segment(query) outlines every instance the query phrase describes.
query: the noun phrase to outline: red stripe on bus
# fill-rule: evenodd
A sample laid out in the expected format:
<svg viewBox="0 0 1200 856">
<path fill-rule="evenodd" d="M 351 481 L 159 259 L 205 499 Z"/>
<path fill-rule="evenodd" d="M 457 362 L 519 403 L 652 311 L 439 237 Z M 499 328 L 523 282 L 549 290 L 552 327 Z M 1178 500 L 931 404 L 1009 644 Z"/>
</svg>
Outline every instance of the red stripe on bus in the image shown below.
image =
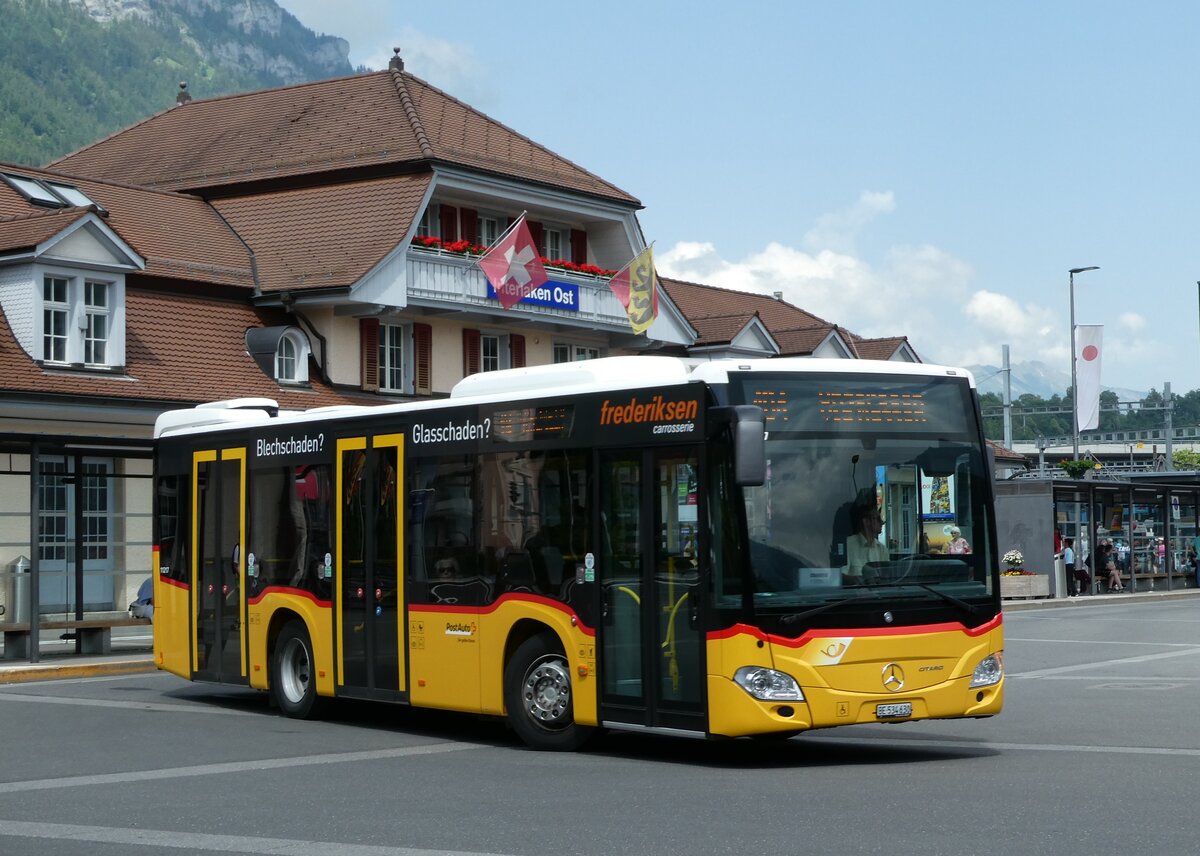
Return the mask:
<svg viewBox="0 0 1200 856">
<path fill-rule="evenodd" d="M 260 603 L 265 596 L 272 593 L 289 594 L 299 596 L 310 600 L 319 607 L 324 608 L 331 608 L 332 602 L 328 600 L 322 600 L 318 598 L 310 592 L 301 589 L 288 586 L 268 586 L 252 598 L 248 599 L 247 603 L 251 605 L 256 605 Z"/>
<path fill-rule="evenodd" d="M 878 637 L 908 635 L 918 635 L 943 632 L 960 632 L 970 637 L 976 637 L 1002 626 L 1002 613 L 977 628 L 968 628 L 959 622 L 949 622 L 901 627 L 877 628 L 851 628 L 813 629 L 794 639 L 765 633 L 761 630 L 744 624 L 737 624 L 725 629 L 708 633 L 706 639 L 716 641 L 745 635 L 785 647 L 800 647 L 814 639 L 846 637 Z"/>
<path fill-rule="evenodd" d="M 410 604 L 409 613 L 451 613 L 483 615 L 492 613 L 502 604 L 508 601 L 538 604 L 559 610 L 576 621 L 578 629 L 586 635 L 594 636 L 597 631 L 584 623 L 573 610 L 561 602 L 548 597 L 529 593 L 518 593 L 508 592 L 487 606 L 473 606 L 453 604 Z"/>
<path fill-rule="evenodd" d="M 186 591 L 190 589 L 190 583 L 178 580 L 165 576 L 160 576 L 159 578 L 162 583 L 176 587 Z"/>
</svg>

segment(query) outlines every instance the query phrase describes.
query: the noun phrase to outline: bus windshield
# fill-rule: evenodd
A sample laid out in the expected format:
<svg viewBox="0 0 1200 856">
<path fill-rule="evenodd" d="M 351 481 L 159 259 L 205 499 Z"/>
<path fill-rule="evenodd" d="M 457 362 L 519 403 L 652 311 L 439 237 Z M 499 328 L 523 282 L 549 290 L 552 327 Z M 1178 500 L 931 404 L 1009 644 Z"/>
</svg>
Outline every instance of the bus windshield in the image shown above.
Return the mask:
<svg viewBox="0 0 1200 856">
<path fill-rule="evenodd" d="M 791 616 L 797 629 L 830 624 L 817 616 L 834 611 L 834 624 L 845 624 L 854 608 L 899 603 L 936 607 L 939 612 L 969 620 L 993 602 L 994 574 L 989 470 L 978 432 L 969 386 L 963 378 L 834 376 L 806 377 L 748 379 L 742 389 L 742 401 L 759 404 L 767 412 L 767 482 L 745 490 L 754 607 L 764 628 L 780 632 L 768 616 Z M 930 621 L 930 614 L 912 615 L 912 621 Z"/>
</svg>

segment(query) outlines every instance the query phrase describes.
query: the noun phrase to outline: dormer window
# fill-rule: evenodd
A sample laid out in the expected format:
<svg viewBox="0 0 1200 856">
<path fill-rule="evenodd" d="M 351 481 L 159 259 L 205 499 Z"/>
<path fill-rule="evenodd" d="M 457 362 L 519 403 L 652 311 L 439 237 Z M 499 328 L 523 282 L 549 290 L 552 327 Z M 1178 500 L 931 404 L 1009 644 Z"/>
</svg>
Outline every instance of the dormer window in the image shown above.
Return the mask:
<svg viewBox="0 0 1200 856">
<path fill-rule="evenodd" d="M 246 331 L 246 351 L 265 374 L 281 384 L 307 384 L 309 380 L 308 367 L 311 350 L 308 338 L 299 328 L 286 326 L 251 328 Z"/>
<path fill-rule="evenodd" d="M 293 328 L 288 330 L 280 339 L 276 351 L 276 379 L 281 383 L 307 383 L 308 348 L 307 339 L 300 331 Z"/>
<path fill-rule="evenodd" d="M 120 293 L 124 284 L 118 280 L 105 280 L 64 273 L 43 273 L 41 296 L 41 358 L 45 364 L 80 365 L 89 368 L 108 368 L 123 364 L 123 354 L 113 338 L 117 325 L 115 315 L 121 302 Z"/>
</svg>

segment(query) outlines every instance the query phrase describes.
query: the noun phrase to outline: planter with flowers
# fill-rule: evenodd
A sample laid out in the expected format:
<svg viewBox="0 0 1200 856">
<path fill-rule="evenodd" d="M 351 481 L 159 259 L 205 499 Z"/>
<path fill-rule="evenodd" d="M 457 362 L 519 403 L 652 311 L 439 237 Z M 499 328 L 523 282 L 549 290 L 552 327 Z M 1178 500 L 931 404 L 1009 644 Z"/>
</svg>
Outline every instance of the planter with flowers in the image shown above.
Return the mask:
<svg viewBox="0 0 1200 856">
<path fill-rule="evenodd" d="M 1049 597 L 1049 577 L 1026 569 L 1023 554 L 1017 550 L 1010 550 L 1001 557 L 1005 568 L 1001 576 L 1001 598 Z"/>
</svg>

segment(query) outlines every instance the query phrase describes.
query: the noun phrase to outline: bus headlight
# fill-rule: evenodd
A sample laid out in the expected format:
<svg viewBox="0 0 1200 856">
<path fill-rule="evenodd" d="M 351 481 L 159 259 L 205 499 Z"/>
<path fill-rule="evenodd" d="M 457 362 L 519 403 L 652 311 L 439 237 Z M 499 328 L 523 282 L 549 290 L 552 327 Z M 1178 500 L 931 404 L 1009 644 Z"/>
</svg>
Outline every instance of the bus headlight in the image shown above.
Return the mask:
<svg viewBox="0 0 1200 856">
<path fill-rule="evenodd" d="M 756 699 L 766 701 L 804 701 L 804 696 L 798 684 L 792 676 L 773 669 L 756 666 L 743 666 L 736 671 L 733 677 L 734 682 Z"/>
<path fill-rule="evenodd" d="M 971 688 L 991 686 L 997 684 L 1003 676 L 1003 662 L 1002 653 L 995 653 L 984 658 L 976 667 L 970 684 Z"/>
</svg>

